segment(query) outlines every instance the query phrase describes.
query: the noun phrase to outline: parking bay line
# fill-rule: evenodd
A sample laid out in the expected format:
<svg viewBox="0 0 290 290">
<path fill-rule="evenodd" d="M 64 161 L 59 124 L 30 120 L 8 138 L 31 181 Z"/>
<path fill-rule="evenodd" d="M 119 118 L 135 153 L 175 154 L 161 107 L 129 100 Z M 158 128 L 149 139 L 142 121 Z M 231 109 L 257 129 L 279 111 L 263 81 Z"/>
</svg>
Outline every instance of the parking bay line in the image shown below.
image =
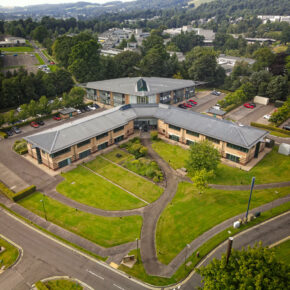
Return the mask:
<svg viewBox="0 0 290 290">
<path fill-rule="evenodd" d="M 125 289 L 118 285 L 114 284 L 112 285 L 122 290 L 126 290 Z"/>
<path fill-rule="evenodd" d="M 87 269 L 87 272 L 90 273 L 90 274 L 95 276 L 100 279 L 104 280 L 104 277 L 102 277 L 91 271 Z"/>
</svg>

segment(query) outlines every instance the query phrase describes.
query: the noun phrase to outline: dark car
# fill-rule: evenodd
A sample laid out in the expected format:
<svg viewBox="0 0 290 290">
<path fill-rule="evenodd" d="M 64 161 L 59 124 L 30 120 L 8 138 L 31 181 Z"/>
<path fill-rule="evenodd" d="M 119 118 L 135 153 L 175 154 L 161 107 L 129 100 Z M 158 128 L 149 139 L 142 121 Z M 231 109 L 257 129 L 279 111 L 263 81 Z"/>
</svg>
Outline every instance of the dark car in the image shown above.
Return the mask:
<svg viewBox="0 0 290 290">
<path fill-rule="evenodd" d="M 22 131 L 17 127 L 15 126 L 11 128 L 14 133 L 16 134 L 20 134 Z"/>
<path fill-rule="evenodd" d="M 98 105 L 94 103 L 93 105 L 96 109 L 100 108 L 99 105 Z"/>
<path fill-rule="evenodd" d="M 179 104 L 178 107 L 184 109 L 186 109 L 186 106 L 183 104 Z"/>
<path fill-rule="evenodd" d="M 84 113 L 87 111 L 83 108 L 80 108 L 80 110 L 83 114 Z"/>
<path fill-rule="evenodd" d="M 221 92 L 215 90 L 210 93 L 213 95 L 220 96 L 221 94 Z"/>
<path fill-rule="evenodd" d="M 45 124 L 43 120 L 41 120 L 37 121 L 37 123 L 38 125 L 43 126 Z"/>
<path fill-rule="evenodd" d="M 290 131 L 290 123 L 283 126 L 284 131 L 285 130 L 286 130 Z"/>
<path fill-rule="evenodd" d="M 89 111 L 91 111 L 89 107 L 87 105 L 86 107 L 85 105 L 84 110 L 88 112 Z"/>
<path fill-rule="evenodd" d="M 8 136 L 12 136 L 13 135 L 13 131 L 11 130 L 7 130 L 6 133 Z"/>
</svg>

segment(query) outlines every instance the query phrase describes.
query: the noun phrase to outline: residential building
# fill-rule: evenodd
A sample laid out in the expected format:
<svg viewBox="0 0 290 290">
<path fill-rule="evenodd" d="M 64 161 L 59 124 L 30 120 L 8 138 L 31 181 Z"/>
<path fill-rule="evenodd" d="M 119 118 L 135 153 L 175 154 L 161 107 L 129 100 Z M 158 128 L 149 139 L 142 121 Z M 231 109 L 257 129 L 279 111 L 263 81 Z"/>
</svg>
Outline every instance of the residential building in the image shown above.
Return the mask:
<svg viewBox="0 0 290 290">
<path fill-rule="evenodd" d="M 0 47 L 11 47 L 15 46 L 26 45 L 26 40 L 24 38 L 16 37 L 6 37 L 5 36 L 4 41 L 0 41 Z"/>
<path fill-rule="evenodd" d="M 124 140 L 134 133 L 134 129 L 139 130 L 143 128 L 158 130 L 159 134 L 178 143 L 187 145 L 204 140 L 209 140 L 221 153 L 222 157 L 237 163 L 244 164 L 248 163 L 252 158 L 257 158 L 259 154 L 265 147 L 265 137 L 268 132 L 260 129 L 248 126 L 242 126 L 232 122 L 212 117 L 192 111 L 188 111 L 167 105 L 161 104 L 155 104 L 151 105 L 125 105 L 91 115 L 32 135 L 23 138 L 28 141 L 28 153 L 40 163 L 52 169 L 58 169 L 68 165 L 75 161 L 86 157 L 94 152 L 101 151 L 111 145 Z"/>
<path fill-rule="evenodd" d="M 171 104 L 177 103 L 194 96 L 195 94 L 195 82 L 191 80 L 176 79 L 153 77 L 137 77 L 133 78 L 121 78 L 87 83 L 80 85 L 85 88 L 87 92 L 87 98 L 97 102 L 97 103 L 112 106 L 119 106 L 125 104 L 154 104 L 158 103 Z"/>
<path fill-rule="evenodd" d="M 284 22 L 282 21 L 290 23 L 290 16 L 288 15 L 289 16 L 273 15 L 258 15 L 257 18 L 262 20 L 264 24 L 268 22 L 268 21 L 273 22 Z"/>
</svg>

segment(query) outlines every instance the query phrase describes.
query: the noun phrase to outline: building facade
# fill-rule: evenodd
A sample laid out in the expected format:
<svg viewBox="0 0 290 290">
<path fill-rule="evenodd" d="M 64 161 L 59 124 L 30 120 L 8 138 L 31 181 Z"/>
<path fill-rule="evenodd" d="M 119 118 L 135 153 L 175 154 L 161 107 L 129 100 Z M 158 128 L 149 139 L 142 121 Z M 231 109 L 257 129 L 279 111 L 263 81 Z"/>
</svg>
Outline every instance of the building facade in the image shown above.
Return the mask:
<svg viewBox="0 0 290 290">
<path fill-rule="evenodd" d="M 80 119 L 24 138 L 28 141 L 28 153 L 40 163 L 45 165 L 50 168 L 55 170 L 68 165 L 75 161 L 86 157 L 95 152 L 100 151 L 127 138 L 134 133 L 134 129 L 138 131 L 142 129 L 157 129 L 160 134 L 167 138 L 182 144 L 188 145 L 205 140 L 209 140 L 219 151 L 222 157 L 231 161 L 245 165 L 253 158 L 257 158 L 265 146 L 265 137 L 268 132 L 263 130 L 248 126 L 241 126 L 234 123 L 194 112 L 185 111 L 178 108 L 160 104 L 156 105 L 127 105 L 115 108 Z"/>
<path fill-rule="evenodd" d="M 195 82 L 190 80 L 170 79 L 166 78 L 148 77 L 141 78 L 137 77 L 138 78 L 123 78 L 107 80 L 103 81 L 91 82 L 81 85 L 87 90 L 87 98 L 101 104 L 111 106 L 118 106 L 126 104 L 156 104 L 160 103 L 165 104 L 174 104 L 195 96 Z"/>
</svg>

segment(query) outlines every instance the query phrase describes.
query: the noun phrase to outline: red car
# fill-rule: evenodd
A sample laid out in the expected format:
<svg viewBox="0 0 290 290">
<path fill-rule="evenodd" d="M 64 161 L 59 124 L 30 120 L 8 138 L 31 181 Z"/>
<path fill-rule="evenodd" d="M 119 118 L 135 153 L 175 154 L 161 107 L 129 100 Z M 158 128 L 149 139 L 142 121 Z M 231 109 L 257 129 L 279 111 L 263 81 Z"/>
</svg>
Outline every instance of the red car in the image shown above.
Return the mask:
<svg viewBox="0 0 290 290">
<path fill-rule="evenodd" d="M 192 105 L 188 103 L 184 103 L 185 106 L 189 108 L 192 108 Z"/>
<path fill-rule="evenodd" d="M 52 65 L 56 64 L 52 61 L 50 61 L 50 64 Z"/>
<path fill-rule="evenodd" d="M 190 99 L 189 102 L 195 104 L 193 105 L 197 105 L 197 102 L 192 99 Z"/>
<path fill-rule="evenodd" d="M 53 120 L 60 121 L 62 119 L 58 116 L 53 116 Z"/>
<path fill-rule="evenodd" d="M 256 106 L 255 105 L 251 103 L 246 103 L 245 102 L 244 107 L 252 109 Z"/>
<path fill-rule="evenodd" d="M 33 121 L 29 124 L 33 127 L 36 128 L 40 127 L 39 126 L 39 124 L 37 122 Z"/>
</svg>

